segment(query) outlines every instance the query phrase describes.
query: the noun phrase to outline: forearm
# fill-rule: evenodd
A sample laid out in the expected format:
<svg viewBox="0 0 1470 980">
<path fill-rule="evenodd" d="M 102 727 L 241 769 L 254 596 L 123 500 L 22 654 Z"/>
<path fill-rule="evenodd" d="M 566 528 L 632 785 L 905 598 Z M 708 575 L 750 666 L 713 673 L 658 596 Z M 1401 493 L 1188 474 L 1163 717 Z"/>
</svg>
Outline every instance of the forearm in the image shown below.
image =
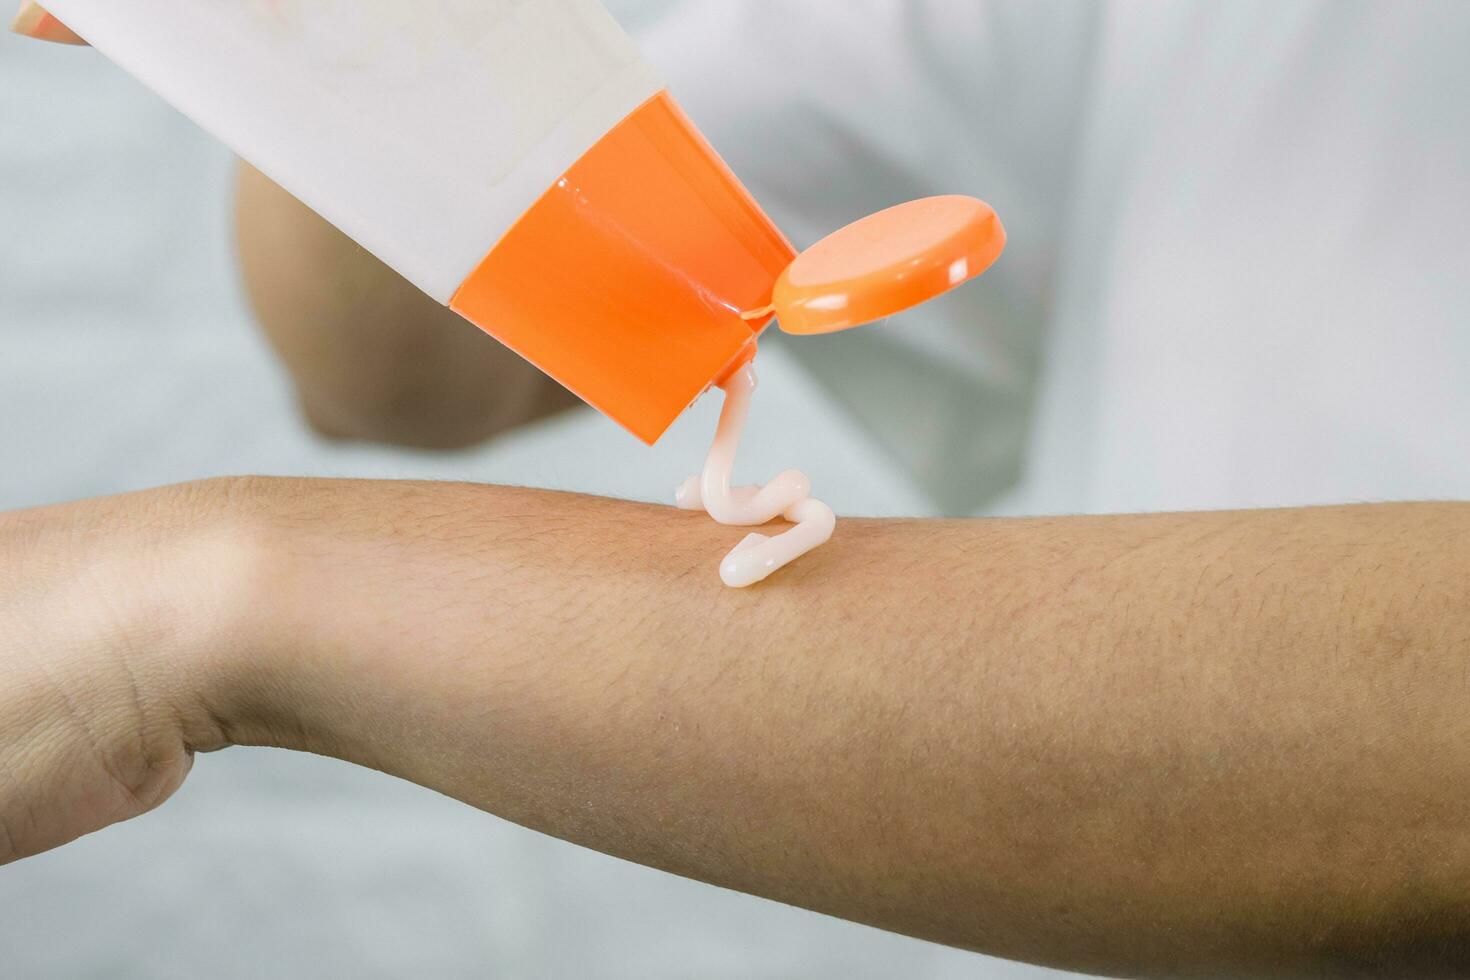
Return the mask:
<svg viewBox="0 0 1470 980">
<path fill-rule="evenodd" d="M 239 170 L 236 207 L 237 244 L 245 288 L 261 327 L 293 378 L 304 415 L 327 435 L 435 448 L 461 447 L 573 405 L 576 399 L 525 361 L 423 293 L 266 177 L 242 162 Z"/>
<path fill-rule="evenodd" d="M 1316 976 L 1363 967 L 1439 975 L 1464 961 L 1470 909 L 1470 730 L 1463 708 L 1470 629 L 1470 507 L 1434 505 L 1033 521 L 844 521 L 834 541 L 756 590 L 724 590 L 713 571 L 733 532 L 670 510 L 589 498 L 486 487 L 262 482 L 245 495 L 250 535 L 266 552 L 251 662 L 224 713 L 232 739 L 312 749 L 390 771 L 546 832 L 657 867 L 882 926 L 998 954 L 1108 972 L 1209 975 L 1276 972 Z"/>
</svg>

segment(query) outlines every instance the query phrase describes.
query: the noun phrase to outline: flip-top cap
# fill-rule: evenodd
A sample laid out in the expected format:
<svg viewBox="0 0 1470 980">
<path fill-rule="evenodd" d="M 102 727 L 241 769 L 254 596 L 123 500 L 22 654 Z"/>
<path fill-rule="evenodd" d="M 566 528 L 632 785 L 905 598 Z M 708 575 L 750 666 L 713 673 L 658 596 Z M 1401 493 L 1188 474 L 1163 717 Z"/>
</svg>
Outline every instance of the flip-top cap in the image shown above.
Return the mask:
<svg viewBox="0 0 1470 980">
<path fill-rule="evenodd" d="M 822 334 L 875 322 L 930 300 L 983 273 L 1002 253 L 1007 239 L 1002 225 L 991 207 L 978 199 L 962 196 L 939 196 L 907 202 L 863 218 L 831 234 L 795 258 L 778 279 L 773 291 L 773 307 L 781 329 L 790 334 Z"/>
</svg>

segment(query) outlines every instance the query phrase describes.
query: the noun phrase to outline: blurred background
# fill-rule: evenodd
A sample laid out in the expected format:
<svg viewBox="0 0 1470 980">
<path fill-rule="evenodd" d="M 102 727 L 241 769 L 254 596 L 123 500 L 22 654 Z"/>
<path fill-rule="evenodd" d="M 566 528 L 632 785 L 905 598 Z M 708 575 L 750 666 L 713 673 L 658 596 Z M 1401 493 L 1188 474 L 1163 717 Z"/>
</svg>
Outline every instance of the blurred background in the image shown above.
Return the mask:
<svg viewBox="0 0 1470 980">
<path fill-rule="evenodd" d="M 1067 2 L 614 0 L 610 5 L 720 151 L 800 247 L 874 209 L 928 193 L 970 193 L 992 202 L 1011 231 L 1010 251 L 980 283 L 880 327 L 815 341 L 771 336 L 740 466 L 753 479 L 799 464 L 840 514 L 1005 514 L 1250 506 L 1470 495 L 1470 7 L 1462 2 Z M 1059 975 L 934 946 L 663 875 L 531 833 L 413 786 L 326 759 L 235 748 L 199 759 L 187 786 L 158 812 L 0 871 L 0 975 L 20 977 L 1038 977 Z M 314 437 L 244 305 L 231 246 L 231 154 L 95 54 L 0 35 L 0 510 L 236 473 L 480 480 L 662 500 L 703 458 L 719 403 L 706 397 L 651 451 L 590 411 L 576 410 L 471 451 L 428 455 Z"/>
</svg>

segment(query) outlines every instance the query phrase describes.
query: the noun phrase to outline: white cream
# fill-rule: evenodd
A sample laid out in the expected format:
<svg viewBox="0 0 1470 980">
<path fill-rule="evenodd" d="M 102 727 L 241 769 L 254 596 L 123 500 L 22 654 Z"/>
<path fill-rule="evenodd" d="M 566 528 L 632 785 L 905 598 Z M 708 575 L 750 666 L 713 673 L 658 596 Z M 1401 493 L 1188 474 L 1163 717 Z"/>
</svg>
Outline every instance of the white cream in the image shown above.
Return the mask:
<svg viewBox="0 0 1470 980">
<path fill-rule="evenodd" d="M 705 510 L 718 523 L 736 526 L 758 526 L 782 516 L 796 526 L 774 537 L 751 531 L 720 563 L 720 577 L 726 585 L 738 588 L 752 585 L 829 540 L 835 527 L 835 515 L 827 505 L 810 497 L 810 480 L 798 470 L 785 470 L 764 486 L 731 486 L 732 471 L 751 396 L 758 384 L 753 364 L 746 364 L 721 385 L 726 394 L 717 433 L 701 475 L 689 477 L 676 491 L 676 505 L 684 510 Z"/>
</svg>

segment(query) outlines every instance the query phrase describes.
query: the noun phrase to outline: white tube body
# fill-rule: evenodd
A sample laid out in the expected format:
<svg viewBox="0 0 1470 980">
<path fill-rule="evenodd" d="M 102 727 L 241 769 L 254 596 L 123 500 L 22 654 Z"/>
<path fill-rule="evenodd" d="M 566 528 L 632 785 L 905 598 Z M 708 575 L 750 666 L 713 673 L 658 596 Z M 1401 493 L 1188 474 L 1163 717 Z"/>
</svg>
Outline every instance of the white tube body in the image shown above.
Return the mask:
<svg viewBox="0 0 1470 980">
<path fill-rule="evenodd" d="M 662 86 L 600 0 L 50 0 L 48 9 L 110 58 L 298 198 L 441 303 L 447 301 L 510 226 L 592 145 Z"/>
</svg>

